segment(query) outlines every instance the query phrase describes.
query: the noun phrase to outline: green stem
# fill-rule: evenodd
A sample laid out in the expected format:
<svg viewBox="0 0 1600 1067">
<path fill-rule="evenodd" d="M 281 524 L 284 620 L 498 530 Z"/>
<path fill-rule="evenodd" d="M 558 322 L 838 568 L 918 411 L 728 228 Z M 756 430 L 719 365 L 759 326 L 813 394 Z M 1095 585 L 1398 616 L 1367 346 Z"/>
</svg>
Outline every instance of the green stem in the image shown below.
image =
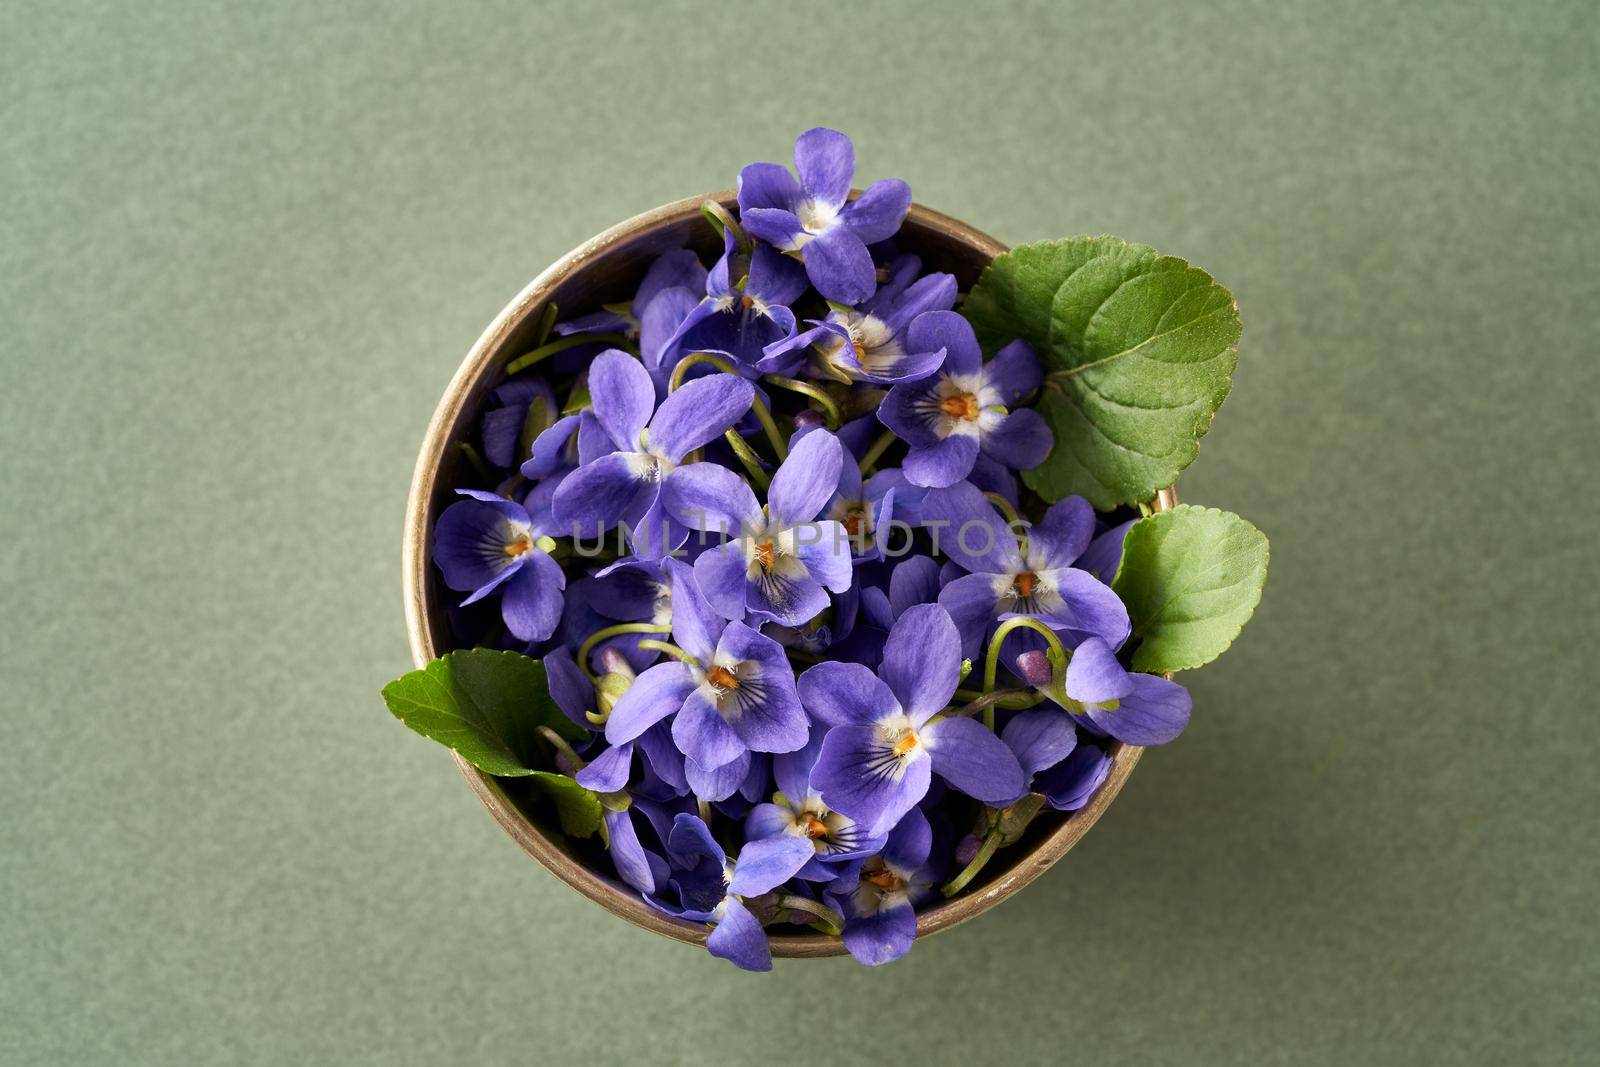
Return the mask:
<svg viewBox="0 0 1600 1067">
<path fill-rule="evenodd" d="M 776 906 L 792 911 L 798 911 L 814 917 L 817 921 L 816 925 L 824 931 L 837 936 L 841 931 L 845 920 L 838 912 L 821 903 L 796 895 L 779 895 L 776 900 Z"/>
<path fill-rule="evenodd" d="M 492 473 L 481 455 L 473 445 L 463 440 L 459 445 L 459 451 L 473 469 L 476 476 L 484 483 L 491 483 L 493 479 Z"/>
<path fill-rule="evenodd" d="M 948 717 L 958 717 L 969 716 L 994 708 L 1002 708 L 1020 710 L 1035 706 L 1043 701 L 1043 695 L 1035 691 L 1017 688 L 982 694 L 978 694 L 971 691 L 957 690 L 957 695 L 971 702 L 942 714 Z"/>
<path fill-rule="evenodd" d="M 585 761 L 580 758 L 565 739 L 547 726 L 540 725 L 536 728 L 537 732 L 563 756 L 568 760 L 572 769 L 569 773 L 575 774 L 586 766 Z"/>
<path fill-rule="evenodd" d="M 1012 631 L 1023 628 L 1030 628 L 1040 633 L 1045 639 L 1049 647 L 1047 654 L 1054 669 L 1063 669 L 1068 658 L 1059 638 L 1049 626 L 1040 620 L 1025 616 L 1017 616 L 1003 622 L 996 630 L 990 641 L 986 655 L 982 694 L 990 694 L 995 688 L 999 656 L 1005 639 Z M 994 706 L 984 708 L 984 723 L 992 730 L 995 724 Z"/>
<path fill-rule="evenodd" d="M 979 851 L 968 865 L 942 888 L 942 894 L 946 897 L 952 897 L 966 887 L 981 870 L 997 850 L 1002 836 L 998 817 L 994 816 Z"/>
<path fill-rule="evenodd" d="M 763 375 L 762 380 L 769 384 L 810 397 L 820 406 L 827 419 L 828 429 L 836 431 L 843 425 L 843 414 L 834 399 L 821 387 L 793 378 L 773 374 Z"/>
<path fill-rule="evenodd" d="M 723 433 L 726 440 L 735 454 L 759 488 L 765 491 L 770 483 L 770 479 L 763 469 L 759 458 L 744 439 L 731 428 Z"/>
<path fill-rule="evenodd" d="M 876 463 L 894 442 L 896 438 L 893 432 L 885 429 L 874 441 L 860 461 L 859 466 L 863 476 L 869 475 Z"/>
<path fill-rule="evenodd" d="M 701 666 L 699 660 L 677 646 L 668 642 L 649 639 L 642 639 L 637 642 L 637 648 L 661 652 L 672 656 L 683 662 L 697 667 Z"/>
<path fill-rule="evenodd" d="M 601 642 L 612 637 L 628 634 L 643 633 L 670 633 L 670 626 L 650 623 L 625 623 L 604 628 L 590 635 L 580 647 L 577 658 L 580 666 L 593 683 L 597 678 L 590 666 L 590 655 L 595 647 Z"/>
<path fill-rule="evenodd" d="M 546 303 L 541 313 L 538 327 L 535 333 L 534 344 L 536 348 L 545 344 L 556 321 L 558 313 L 558 307 L 554 301 Z"/>
<path fill-rule="evenodd" d="M 507 367 L 505 372 L 508 376 L 513 375 L 534 365 L 548 357 L 570 348 L 589 343 L 603 343 L 631 349 L 633 344 L 625 335 L 614 333 L 588 333 L 569 335 L 544 344 L 513 360 Z"/>
</svg>

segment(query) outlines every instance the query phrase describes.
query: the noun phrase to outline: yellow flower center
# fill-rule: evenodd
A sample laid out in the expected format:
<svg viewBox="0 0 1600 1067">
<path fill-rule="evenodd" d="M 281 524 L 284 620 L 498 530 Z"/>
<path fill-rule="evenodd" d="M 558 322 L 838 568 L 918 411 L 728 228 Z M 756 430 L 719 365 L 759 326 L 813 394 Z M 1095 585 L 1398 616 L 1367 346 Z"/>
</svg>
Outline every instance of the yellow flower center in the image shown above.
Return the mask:
<svg viewBox="0 0 1600 1067">
<path fill-rule="evenodd" d="M 739 683 L 735 674 L 729 669 L 720 665 L 715 665 L 707 671 L 706 678 L 712 685 L 720 689 L 726 690 L 738 688 Z"/>
<path fill-rule="evenodd" d="M 527 553 L 532 547 L 532 542 L 529 535 L 525 534 L 503 546 L 503 552 L 508 557 L 515 558 Z"/>
<path fill-rule="evenodd" d="M 940 410 L 949 417 L 966 421 L 971 421 L 977 419 L 979 414 L 979 407 L 977 399 L 973 394 L 963 392 L 946 397 L 940 401 Z"/>
</svg>

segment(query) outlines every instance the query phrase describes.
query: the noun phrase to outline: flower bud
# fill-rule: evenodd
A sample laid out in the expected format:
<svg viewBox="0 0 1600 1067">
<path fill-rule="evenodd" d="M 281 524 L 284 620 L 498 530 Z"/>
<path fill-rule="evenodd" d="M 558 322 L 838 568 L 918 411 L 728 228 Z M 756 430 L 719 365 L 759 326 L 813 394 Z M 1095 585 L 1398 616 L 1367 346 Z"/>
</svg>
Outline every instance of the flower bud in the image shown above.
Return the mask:
<svg viewBox="0 0 1600 1067">
<path fill-rule="evenodd" d="M 1053 669 L 1046 652 L 1036 650 L 1024 652 L 1017 656 L 1014 663 L 1015 668 L 1020 677 L 1029 685 L 1038 688 L 1048 687 L 1053 682 Z"/>
<path fill-rule="evenodd" d="M 823 414 L 811 408 L 806 408 L 797 413 L 794 417 L 795 426 L 797 431 L 809 427 L 818 427 L 824 424 Z"/>
</svg>

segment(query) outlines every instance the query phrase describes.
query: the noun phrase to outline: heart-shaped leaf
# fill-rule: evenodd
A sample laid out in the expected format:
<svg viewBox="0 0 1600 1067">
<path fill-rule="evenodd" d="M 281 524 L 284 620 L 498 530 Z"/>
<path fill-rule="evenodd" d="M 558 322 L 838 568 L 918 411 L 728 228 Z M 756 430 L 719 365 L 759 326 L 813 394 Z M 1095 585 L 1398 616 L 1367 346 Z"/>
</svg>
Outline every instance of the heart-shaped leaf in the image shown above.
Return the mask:
<svg viewBox="0 0 1600 1067">
<path fill-rule="evenodd" d="M 1124 538 L 1122 560 L 1111 585 L 1129 609 L 1134 638 L 1141 641 L 1131 661 L 1134 670 L 1155 673 L 1197 668 L 1215 659 L 1233 642 L 1257 607 L 1265 582 L 1269 555 L 1268 540 L 1257 528 L 1237 515 L 1213 509 L 1182 505 L 1137 521 Z"/>
<path fill-rule="evenodd" d="M 1216 410 L 1229 391 L 1241 327 L 1234 298 L 1205 272 L 1183 261 L 1116 238 L 1094 236 L 1023 246 L 999 257 L 987 268 L 962 309 L 989 349 L 1020 337 L 1037 348 L 1047 371 L 1038 406 L 1055 435 L 1056 446 L 1045 462 L 1022 476 L 1027 484 L 1051 502 L 1078 493 L 1100 510 L 1150 500 L 1191 462 Z"/>
<path fill-rule="evenodd" d="M 596 794 L 565 775 L 547 771 L 536 771 L 531 773 L 534 784 L 552 800 L 557 810 L 558 819 L 564 832 L 573 837 L 589 837 L 599 828 L 603 815 L 602 804 Z"/>
<path fill-rule="evenodd" d="M 391 712 L 411 729 L 456 751 L 476 767 L 499 777 L 534 775 L 533 762 L 538 758 L 537 728 L 542 725 L 573 741 L 588 735 L 562 713 L 550 695 L 543 664 L 515 653 L 480 648 L 453 652 L 386 685 L 381 693 Z"/>
</svg>

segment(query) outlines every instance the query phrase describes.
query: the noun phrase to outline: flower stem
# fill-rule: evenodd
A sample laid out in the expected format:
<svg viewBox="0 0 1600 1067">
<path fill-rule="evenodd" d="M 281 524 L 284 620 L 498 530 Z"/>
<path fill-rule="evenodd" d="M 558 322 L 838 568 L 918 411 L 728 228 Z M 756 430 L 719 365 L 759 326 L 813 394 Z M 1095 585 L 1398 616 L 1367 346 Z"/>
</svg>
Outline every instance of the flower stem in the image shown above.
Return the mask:
<svg viewBox="0 0 1600 1067">
<path fill-rule="evenodd" d="M 589 343 L 603 343 L 631 350 L 632 344 L 626 336 L 616 333 L 588 333 L 569 335 L 544 344 L 517 358 L 508 365 L 505 372 L 508 376 L 513 375 L 534 365 L 548 357 L 570 348 Z"/>
<path fill-rule="evenodd" d="M 838 912 L 819 902 L 796 895 L 779 895 L 776 900 L 777 906 L 791 911 L 798 911 L 814 917 L 817 923 L 812 924 L 824 932 L 834 935 L 841 934 L 845 919 Z"/>
<path fill-rule="evenodd" d="M 871 474 L 876 463 L 895 441 L 896 437 L 892 431 L 886 429 L 876 438 L 858 463 L 863 477 Z"/>
<path fill-rule="evenodd" d="M 1035 706 L 1043 701 L 1043 696 L 1037 692 L 1019 688 L 1012 688 L 979 695 L 969 690 L 958 690 L 956 695 L 971 702 L 944 713 L 949 717 L 957 717 L 968 716 L 997 707 L 1019 710 Z"/>
<path fill-rule="evenodd" d="M 492 483 L 493 477 L 484 459 L 474 446 L 468 442 L 462 440 L 458 446 L 461 454 L 472 468 L 476 476 L 484 483 Z"/>
<path fill-rule="evenodd" d="M 764 375 L 762 380 L 769 384 L 808 396 L 818 403 L 826 417 L 829 430 L 836 431 L 842 426 L 843 418 L 842 413 L 837 404 L 825 390 L 813 384 L 792 378 L 773 374 Z"/>
<path fill-rule="evenodd" d="M 998 812 L 991 816 L 990 827 L 986 833 L 979 851 L 965 868 L 942 888 L 941 893 L 947 898 L 955 895 L 965 888 L 981 870 L 999 847 L 1002 836 Z"/>
<path fill-rule="evenodd" d="M 534 340 L 535 347 L 543 346 L 547 342 L 558 315 L 558 305 L 550 300 L 542 309 Z"/>
<path fill-rule="evenodd" d="M 636 643 L 639 648 L 661 652 L 672 656 L 683 662 L 697 667 L 701 666 L 700 661 L 681 648 L 668 642 L 651 639 L 641 639 Z"/>
<path fill-rule="evenodd" d="M 1025 616 L 1016 616 L 1000 624 L 990 641 L 987 651 L 982 693 L 987 695 L 995 689 L 999 656 L 1005 639 L 1014 630 L 1025 628 L 1034 629 L 1044 637 L 1049 647 L 1048 655 L 1053 668 L 1063 669 L 1068 658 L 1059 638 L 1049 626 L 1040 620 Z M 984 708 L 984 720 L 986 725 L 993 731 L 995 724 L 994 706 Z"/>
<path fill-rule="evenodd" d="M 571 770 L 565 773 L 574 775 L 585 767 L 586 763 L 577 755 L 568 742 L 553 730 L 546 726 L 540 725 L 535 729 L 557 752 L 569 762 Z"/>
<path fill-rule="evenodd" d="M 640 633 L 670 633 L 670 626 L 650 623 L 625 623 L 604 628 L 590 635 L 580 647 L 577 657 L 580 667 L 593 683 L 597 677 L 589 665 L 589 657 L 595 647 L 604 640 L 620 635 Z"/>
<path fill-rule="evenodd" d="M 758 487 L 764 491 L 770 485 L 770 479 L 763 469 L 759 458 L 744 439 L 731 428 L 723 434 L 730 447 Z"/>
</svg>

